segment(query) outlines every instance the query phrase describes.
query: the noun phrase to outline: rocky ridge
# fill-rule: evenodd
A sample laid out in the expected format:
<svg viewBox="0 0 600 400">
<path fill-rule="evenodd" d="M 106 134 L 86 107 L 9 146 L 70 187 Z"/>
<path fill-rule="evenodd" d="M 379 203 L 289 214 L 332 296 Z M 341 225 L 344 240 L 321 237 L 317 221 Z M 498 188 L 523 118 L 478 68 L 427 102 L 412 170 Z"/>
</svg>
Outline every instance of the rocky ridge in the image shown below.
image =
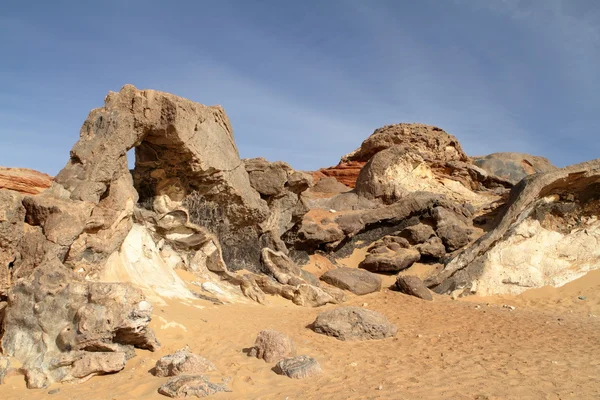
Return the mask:
<svg viewBox="0 0 600 400">
<path fill-rule="evenodd" d="M 341 158 L 339 166 L 311 173 L 295 170 L 283 162 L 240 158 L 229 119 L 221 106 L 207 107 L 173 95 L 126 85 L 117 93 L 109 93 L 102 108 L 90 111 L 67 163 L 54 180 L 11 180 L 12 187 L 0 176 L 0 329 L 2 355 L 19 360 L 29 388 L 43 388 L 55 382 L 82 382 L 95 375 L 119 372 L 137 349 L 156 350 L 161 345 L 149 325 L 154 305 L 169 299 L 189 301 L 200 298 L 220 304 L 233 301 L 252 301 L 267 305 L 272 296 L 280 296 L 302 307 L 337 305 L 354 296 L 364 296 L 382 289 L 382 275 L 397 274 L 395 288 L 406 294 L 434 301 L 439 294 L 465 295 L 519 293 L 529 288 L 565 284 L 600 265 L 597 243 L 600 237 L 600 168 L 598 160 L 558 169 L 542 158 L 515 153 L 502 153 L 471 159 L 464 153 L 457 138 L 436 127 L 420 124 L 396 124 L 377 129 L 357 150 Z M 344 340 L 383 339 L 394 336 L 397 330 L 384 316 L 361 308 L 341 307 L 322 313 L 312 326 L 315 331 Z M 308 356 L 298 356 L 289 337 L 266 329 L 258 337 L 251 354 L 277 364 L 277 372 L 292 377 L 307 377 L 322 371 L 318 361 Z M 211 362 L 184 350 L 165 359 L 159 370 L 193 371 L 195 375 L 181 375 L 170 380 L 159 391 L 165 395 L 208 394 L 229 390 L 200 374 L 215 368 Z M 317 276 L 302 267 L 317 254 L 337 268 Z M 190 288 L 175 272 L 179 268 L 192 274 L 205 295 Z M 343 258 L 364 251 L 359 269 L 343 268 Z M 416 264 L 430 267 L 423 280 L 410 275 Z M 128 170 L 127 152 L 135 147 L 135 169 Z"/>
</svg>

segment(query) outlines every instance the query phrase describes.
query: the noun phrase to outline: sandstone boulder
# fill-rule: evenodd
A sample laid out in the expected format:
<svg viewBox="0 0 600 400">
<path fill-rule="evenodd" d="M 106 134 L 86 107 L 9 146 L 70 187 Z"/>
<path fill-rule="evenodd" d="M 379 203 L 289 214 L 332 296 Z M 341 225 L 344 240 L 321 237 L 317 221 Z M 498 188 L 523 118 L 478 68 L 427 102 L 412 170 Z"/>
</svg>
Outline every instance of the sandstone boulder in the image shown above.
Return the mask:
<svg viewBox="0 0 600 400">
<path fill-rule="evenodd" d="M 194 375 L 201 374 L 215 370 L 216 368 L 212 362 L 201 356 L 191 352 L 188 346 L 179 350 L 172 354 L 161 357 L 156 363 L 154 370 L 154 375 L 160 377 L 168 377 L 182 375 Z"/>
<path fill-rule="evenodd" d="M 262 330 L 257 337 L 254 346 L 250 349 L 249 356 L 263 359 L 269 363 L 275 362 L 287 357 L 296 356 L 296 349 L 292 340 L 285 334 L 272 330 Z"/>
<path fill-rule="evenodd" d="M 313 330 L 318 333 L 334 337 L 339 340 L 346 341 L 362 340 L 381 339 L 394 336 L 397 331 L 396 326 L 390 323 L 385 316 L 377 312 L 357 307 L 341 307 L 320 313 L 313 324 Z"/>
<path fill-rule="evenodd" d="M 363 295 L 374 292 L 379 291 L 381 288 L 382 281 L 380 277 L 367 271 L 355 268 L 343 267 L 331 270 L 322 275 L 320 279 L 329 284 L 341 289 L 349 291 L 357 295 Z"/>
</svg>

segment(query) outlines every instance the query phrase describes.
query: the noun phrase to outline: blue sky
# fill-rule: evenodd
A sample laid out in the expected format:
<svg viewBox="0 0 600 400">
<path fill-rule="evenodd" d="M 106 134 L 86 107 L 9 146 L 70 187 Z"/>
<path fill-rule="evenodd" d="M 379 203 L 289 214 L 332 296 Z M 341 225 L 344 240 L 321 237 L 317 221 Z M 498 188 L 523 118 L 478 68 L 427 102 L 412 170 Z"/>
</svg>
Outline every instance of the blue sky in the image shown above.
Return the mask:
<svg viewBox="0 0 600 400">
<path fill-rule="evenodd" d="M 298 169 L 312 169 L 336 164 L 342 155 L 356 148 L 377 127 L 396 122 L 419 122 L 436 125 L 457 136 L 469 155 L 481 155 L 499 151 L 517 151 L 546 156 L 560 166 L 600 157 L 600 0 L 391 0 L 289 0 L 186 0 L 21 1 L 3 0 L 0 13 L 0 165 L 33 168 L 55 175 L 65 164 L 89 110 L 101 106 L 108 90 L 118 91 L 125 83 L 170 92 L 206 104 L 222 104 L 230 117 L 241 156 L 285 160 Z"/>
</svg>

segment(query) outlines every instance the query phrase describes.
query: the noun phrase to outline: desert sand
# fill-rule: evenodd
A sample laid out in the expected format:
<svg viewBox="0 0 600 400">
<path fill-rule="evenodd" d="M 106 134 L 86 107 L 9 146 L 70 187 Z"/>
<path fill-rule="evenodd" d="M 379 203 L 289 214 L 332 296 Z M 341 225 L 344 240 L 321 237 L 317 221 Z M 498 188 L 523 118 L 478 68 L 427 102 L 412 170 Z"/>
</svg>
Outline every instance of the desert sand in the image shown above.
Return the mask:
<svg viewBox="0 0 600 400">
<path fill-rule="evenodd" d="M 267 306 L 250 303 L 215 305 L 204 300 L 167 301 L 167 305 L 155 307 L 152 325 L 163 346 L 157 353 L 137 349 L 137 356 L 129 361 L 125 370 L 117 374 L 94 377 L 82 384 L 55 384 L 44 390 L 27 390 L 22 376 L 10 376 L 0 390 L 2 399 L 165 399 L 156 389 L 168 379 L 155 377 L 149 372 L 159 358 L 187 345 L 195 352 L 213 361 L 219 370 L 209 374 L 218 382 L 228 377 L 231 393 L 220 393 L 210 397 L 216 399 L 559 399 L 596 399 L 600 396 L 600 269 L 560 288 L 545 288 L 530 290 L 518 296 L 452 298 L 436 295 L 431 303 L 385 288 L 380 292 L 353 298 L 346 304 L 363 307 L 383 313 L 398 326 L 398 334 L 392 339 L 361 342 L 344 342 L 318 334 L 308 328 L 319 312 L 336 307 L 332 305 L 314 309 L 300 307 L 273 296 Z M 314 356 L 325 371 L 319 376 L 303 380 L 294 380 L 274 373 L 265 361 L 249 357 L 244 350 L 253 345 L 256 336 L 262 329 L 274 329 L 287 334 L 295 341 L 299 353 Z M 321 274 L 328 268 L 326 259 L 315 257 L 309 269 Z M 356 254 L 346 260 L 346 265 L 355 265 L 360 256 Z M 181 272 L 181 277 L 189 282 L 194 276 Z M 385 283 L 392 283 L 392 277 L 386 277 Z"/>
</svg>

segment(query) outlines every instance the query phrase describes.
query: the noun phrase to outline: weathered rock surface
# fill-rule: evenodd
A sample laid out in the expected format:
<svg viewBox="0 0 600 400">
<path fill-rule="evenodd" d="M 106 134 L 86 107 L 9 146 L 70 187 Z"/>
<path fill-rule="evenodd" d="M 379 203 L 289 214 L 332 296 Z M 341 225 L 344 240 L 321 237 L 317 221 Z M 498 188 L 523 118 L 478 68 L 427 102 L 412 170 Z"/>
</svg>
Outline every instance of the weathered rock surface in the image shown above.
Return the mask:
<svg viewBox="0 0 600 400">
<path fill-rule="evenodd" d="M 275 368 L 275 372 L 278 374 L 287 376 L 294 379 L 299 379 L 308 378 L 322 373 L 322 370 L 318 361 L 311 357 L 304 355 L 283 359 L 278 362 Z"/>
<path fill-rule="evenodd" d="M 248 354 L 252 357 L 256 357 L 270 363 L 275 362 L 287 357 L 291 357 L 296 355 L 296 349 L 292 340 L 286 335 L 277 331 L 271 330 L 264 330 L 259 332 L 254 345 L 250 350 Z"/>
<path fill-rule="evenodd" d="M 63 382 L 82 383 L 94 376 L 119 372 L 125 367 L 127 359 L 125 352 L 82 352 L 73 352 L 62 356 L 54 367 L 69 368 L 67 375 L 61 381 Z M 32 386 L 32 382 L 28 381 L 28 385 Z"/>
<path fill-rule="evenodd" d="M 372 272 L 397 272 L 409 268 L 414 263 L 420 259 L 420 255 L 419 251 L 411 248 L 399 248 L 393 249 L 388 246 L 384 247 L 377 247 L 371 250 L 365 258 L 358 266 Z"/>
<path fill-rule="evenodd" d="M 342 267 L 328 271 L 319 278 L 329 284 L 338 288 L 349 291 L 357 295 L 363 295 L 374 292 L 379 291 L 381 288 L 382 281 L 380 277 L 367 271 L 355 268 Z"/>
<path fill-rule="evenodd" d="M 397 289 L 403 293 L 423 299 L 430 301 L 434 299 L 428 288 L 424 284 L 422 280 L 417 277 L 413 276 L 404 275 L 398 275 L 396 279 L 396 285 Z"/>
<path fill-rule="evenodd" d="M 313 173 L 316 181 L 325 177 L 335 178 L 339 182 L 347 187 L 354 188 L 360 171 L 366 162 L 360 161 L 350 161 L 346 162 L 340 162 L 338 165 L 327 168 L 323 168 Z"/>
<path fill-rule="evenodd" d="M 33 195 L 38 194 L 50 187 L 53 179 L 51 176 L 34 170 L 22 168 L 12 168 L 0 167 L 0 190 L 5 189 L 15 191 L 24 194 Z"/>
<path fill-rule="evenodd" d="M 8 357 L 0 356 L 0 385 L 4 384 L 4 380 L 6 376 L 11 365 L 10 363 L 10 359 Z"/>
<path fill-rule="evenodd" d="M 463 294 L 477 293 L 481 295 L 502 294 L 518 294 L 527 289 L 549 285 L 560 286 L 600 266 L 600 250 L 597 244 L 600 238 L 600 160 L 594 160 L 554 171 L 530 176 L 523 179 L 513 190 L 505 212 L 498 217 L 495 228 L 470 245 L 464 248 L 448 263 L 440 274 L 425 283 L 439 293 L 459 291 Z"/>
<path fill-rule="evenodd" d="M 191 352 L 188 346 L 179 350 L 172 354 L 161 357 L 157 362 L 154 368 L 154 375 L 158 377 L 168 377 L 182 375 L 197 375 L 216 370 L 215 366 L 212 362 L 201 356 Z"/>
<path fill-rule="evenodd" d="M 154 351 L 160 346 L 148 324 L 153 309 L 139 290 L 125 284 L 113 283 L 85 282 L 79 279 L 58 261 L 48 261 L 36 269 L 30 277 L 17 281 L 9 294 L 4 320 L 4 333 L 1 344 L 3 353 L 19 360 L 27 372 L 28 386 L 38 388 L 53 382 L 82 378 L 91 374 L 102 372 L 103 359 L 95 359 L 87 352 L 120 352 L 125 357 L 133 346 Z M 113 372 L 116 361 L 111 359 L 108 372 Z M 60 362 L 61 358 L 72 362 Z"/>
<path fill-rule="evenodd" d="M 25 216 L 25 210 L 21 203 L 21 195 L 12 191 L 4 190 L 0 190 L 0 297 L 6 296 L 12 280 L 12 271 L 15 262 L 20 255 L 18 249 L 20 243 L 23 236 L 23 223 Z"/>
<path fill-rule="evenodd" d="M 468 158 L 462 149 L 456 137 L 448 134 L 438 127 L 421 124 L 416 124 L 402 123 L 400 124 L 388 125 L 375 130 L 373 134 L 364 141 L 359 148 L 343 157 L 341 162 L 356 161 L 367 161 L 377 153 L 396 145 L 408 145 L 416 152 L 428 159 L 437 159 L 443 161 L 468 161 Z"/>
<path fill-rule="evenodd" d="M 195 396 L 198 397 L 206 397 L 221 392 L 231 392 L 225 385 L 211 382 L 208 377 L 201 375 L 182 375 L 171 378 L 157 390 L 159 393 L 172 398 L 183 398 Z"/>
<path fill-rule="evenodd" d="M 93 214 L 99 214 L 96 231 L 87 235 L 96 238 L 106 229 L 113 233 L 116 220 L 128 206 L 136 202 L 138 193 L 140 202 L 151 205 L 161 215 L 173 210 L 193 194 L 197 200 L 189 213 L 193 223 L 213 229 L 225 250 L 223 256 L 228 266 L 234 270 L 243 268 L 254 269 L 259 265 L 258 239 L 261 233 L 259 225 L 268 217 L 268 207 L 252 187 L 234 141 L 231 125 L 223 109 L 217 106 L 207 107 L 170 94 L 149 90 L 141 91 L 128 84 L 117 93 L 111 92 L 106 98 L 104 107 L 91 111 L 81 130 L 80 138 L 71 151 L 71 158 L 65 168 L 54 179 L 67 190 L 72 201 L 82 201 L 95 205 Z M 136 152 L 136 164 L 133 173 L 134 191 L 125 154 L 135 146 Z M 85 244 L 89 240 L 83 241 L 77 258 L 84 258 L 87 253 L 99 254 L 98 249 L 92 249 Z M 111 241 L 121 244 L 129 229 L 124 229 L 124 234 Z M 102 263 L 108 254 L 93 260 Z"/>
<path fill-rule="evenodd" d="M 495 153 L 485 156 L 472 158 L 474 164 L 491 174 L 501 177 L 515 184 L 525 177 L 532 174 L 540 172 L 549 172 L 558 169 L 546 158 L 523 153 L 505 152 Z"/>
<path fill-rule="evenodd" d="M 313 330 L 318 333 L 333 337 L 343 341 L 382 339 L 394 336 L 397 332 L 396 326 L 390 323 L 385 316 L 377 312 L 357 307 L 341 307 L 320 313 L 313 324 Z"/>
<path fill-rule="evenodd" d="M 330 303 L 335 304 L 342 302 L 327 291 L 319 287 L 308 284 L 300 284 L 295 290 L 292 302 L 297 305 L 307 307 L 319 307 Z"/>
</svg>

